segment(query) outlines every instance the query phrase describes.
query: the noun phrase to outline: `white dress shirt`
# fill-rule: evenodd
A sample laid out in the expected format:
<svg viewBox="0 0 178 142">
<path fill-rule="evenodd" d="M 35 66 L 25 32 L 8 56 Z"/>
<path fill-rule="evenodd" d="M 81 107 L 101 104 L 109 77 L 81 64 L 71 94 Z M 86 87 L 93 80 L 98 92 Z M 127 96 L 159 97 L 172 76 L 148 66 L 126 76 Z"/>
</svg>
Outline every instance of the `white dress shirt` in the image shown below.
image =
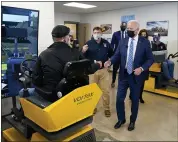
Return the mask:
<svg viewBox="0 0 178 142">
<path fill-rule="evenodd" d="M 138 34 L 137 36 L 133 38 L 133 61 L 135 57 L 136 47 L 137 49 L 138 38 Z M 126 67 L 127 69 L 127 65 L 129 54 L 130 46 L 132 38 L 129 38 L 128 46 L 127 53 Z"/>
<path fill-rule="evenodd" d="M 122 32 L 124 36 L 125 39 L 126 37 L 126 31 L 121 31 L 121 39 L 122 37 Z"/>
</svg>

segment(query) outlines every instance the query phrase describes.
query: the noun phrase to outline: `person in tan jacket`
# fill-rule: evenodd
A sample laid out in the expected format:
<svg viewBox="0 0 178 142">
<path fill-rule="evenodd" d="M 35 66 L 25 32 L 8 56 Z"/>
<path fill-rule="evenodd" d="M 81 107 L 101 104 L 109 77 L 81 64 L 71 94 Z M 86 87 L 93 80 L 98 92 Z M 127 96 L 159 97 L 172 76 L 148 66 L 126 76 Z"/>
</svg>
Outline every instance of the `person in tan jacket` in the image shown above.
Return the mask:
<svg viewBox="0 0 178 142">
<path fill-rule="evenodd" d="M 110 105 L 109 86 L 109 74 L 107 69 L 105 68 L 104 67 L 104 63 L 113 55 L 113 51 L 109 42 L 101 37 L 102 35 L 102 29 L 99 27 L 95 27 L 93 30 L 93 34 L 91 40 L 90 40 L 83 46 L 82 51 L 84 55 L 88 60 L 89 58 L 91 62 L 94 62 L 101 61 L 103 65 L 102 64 L 102 68 L 90 76 L 90 83 L 97 83 L 98 85 L 101 89 L 103 93 L 102 98 L 103 102 L 104 112 L 106 117 L 110 117 L 111 114 L 110 109 Z M 97 109 L 95 109 L 94 113 L 96 113 Z"/>
</svg>

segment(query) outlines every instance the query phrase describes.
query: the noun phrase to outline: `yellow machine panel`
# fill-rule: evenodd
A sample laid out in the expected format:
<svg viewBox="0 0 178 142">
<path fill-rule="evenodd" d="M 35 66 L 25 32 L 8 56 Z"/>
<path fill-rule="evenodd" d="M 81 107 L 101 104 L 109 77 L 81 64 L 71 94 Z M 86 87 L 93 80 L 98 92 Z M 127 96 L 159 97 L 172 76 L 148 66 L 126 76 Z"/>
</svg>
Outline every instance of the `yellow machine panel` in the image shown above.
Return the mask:
<svg viewBox="0 0 178 142">
<path fill-rule="evenodd" d="M 20 101 L 24 111 L 25 116 L 31 120 L 42 128 L 48 132 L 53 132 L 58 131 L 62 129 L 88 117 L 93 115 L 93 112 L 102 94 L 102 92 L 95 82 L 94 83 L 89 85 L 78 88 L 73 91 L 57 101 L 47 107 L 43 109 L 35 105 L 24 98 L 20 98 Z"/>
<path fill-rule="evenodd" d="M 156 84 L 155 85 L 156 81 L 155 77 L 149 77 L 149 79 L 145 81 L 144 90 L 147 91 L 154 93 L 157 93 L 158 94 L 167 96 L 171 97 L 178 98 L 178 89 L 175 87 L 166 86 L 166 88 L 161 88 L 157 89 L 155 88 Z M 149 69 L 150 72 L 159 73 L 161 73 L 161 63 L 153 63 L 153 64 Z"/>
<path fill-rule="evenodd" d="M 156 72 L 161 72 L 161 63 L 153 63 L 151 67 L 150 66 L 149 71 Z"/>
<path fill-rule="evenodd" d="M 149 77 L 149 80 L 145 81 L 145 83 L 144 90 L 147 91 L 155 93 L 162 95 L 169 96 L 169 97 L 178 98 L 178 89 L 176 89 L 176 90 L 172 88 L 170 90 L 170 87 L 158 89 L 155 89 L 155 78 L 153 77 Z"/>
<path fill-rule="evenodd" d="M 151 77 L 149 77 L 149 79 L 145 81 L 144 90 L 149 90 L 154 91 L 155 89 L 155 78 Z"/>
<path fill-rule="evenodd" d="M 27 139 L 14 128 L 10 128 L 8 129 L 3 131 L 3 136 L 4 140 L 8 142 L 11 141 L 17 142 L 20 141 L 25 142 L 29 142 Z"/>
</svg>

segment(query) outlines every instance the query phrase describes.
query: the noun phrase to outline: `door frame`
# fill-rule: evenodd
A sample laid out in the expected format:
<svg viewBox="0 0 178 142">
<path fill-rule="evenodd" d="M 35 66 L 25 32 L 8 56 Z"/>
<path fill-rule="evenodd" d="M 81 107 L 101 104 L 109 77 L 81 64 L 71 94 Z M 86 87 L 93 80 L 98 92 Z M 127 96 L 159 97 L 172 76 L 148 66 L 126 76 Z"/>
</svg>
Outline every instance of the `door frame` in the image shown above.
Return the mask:
<svg viewBox="0 0 178 142">
<path fill-rule="evenodd" d="M 64 21 L 64 24 L 76 24 L 76 37 L 78 40 L 78 32 L 79 28 L 78 27 L 80 22 L 68 21 Z"/>
</svg>

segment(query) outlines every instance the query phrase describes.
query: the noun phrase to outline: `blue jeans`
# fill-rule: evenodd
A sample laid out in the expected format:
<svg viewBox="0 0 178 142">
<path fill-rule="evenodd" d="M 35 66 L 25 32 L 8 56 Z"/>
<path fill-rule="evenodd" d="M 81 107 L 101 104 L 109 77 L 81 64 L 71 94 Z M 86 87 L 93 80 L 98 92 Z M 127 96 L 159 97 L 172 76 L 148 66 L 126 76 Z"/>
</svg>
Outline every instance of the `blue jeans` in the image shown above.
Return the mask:
<svg viewBox="0 0 178 142">
<path fill-rule="evenodd" d="M 30 96 L 34 95 L 35 88 L 28 88 L 28 91 Z M 22 88 L 19 92 L 19 96 L 22 97 L 23 97 L 23 90 Z"/>
<path fill-rule="evenodd" d="M 168 80 L 173 79 L 174 69 L 174 62 L 170 60 L 167 60 L 162 63 L 162 68 L 164 77 Z"/>
</svg>

